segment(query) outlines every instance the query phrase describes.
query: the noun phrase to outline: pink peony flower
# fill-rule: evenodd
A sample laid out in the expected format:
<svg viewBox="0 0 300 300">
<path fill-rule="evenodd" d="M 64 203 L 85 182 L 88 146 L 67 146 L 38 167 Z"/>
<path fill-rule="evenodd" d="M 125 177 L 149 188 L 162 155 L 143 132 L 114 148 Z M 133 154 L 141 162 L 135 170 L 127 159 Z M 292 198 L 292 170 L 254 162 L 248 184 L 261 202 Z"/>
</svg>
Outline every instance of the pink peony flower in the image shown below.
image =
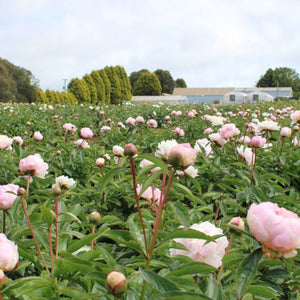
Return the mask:
<svg viewBox="0 0 300 300">
<path fill-rule="evenodd" d="M 211 142 L 206 138 L 202 139 L 198 139 L 195 144 L 194 148 L 197 154 L 198 153 L 202 153 L 202 151 L 201 147 L 204 148 L 206 157 L 207 157 L 211 156 L 212 152 Z"/>
<path fill-rule="evenodd" d="M 114 147 L 113 145 L 113 152 L 114 156 L 121 157 L 124 155 L 124 148 L 120 147 L 122 146 L 115 145 Z"/>
<path fill-rule="evenodd" d="M 251 139 L 249 139 L 251 138 L 247 136 L 243 136 L 237 141 L 244 144 L 247 143 L 249 143 Z"/>
<path fill-rule="evenodd" d="M 157 123 L 154 119 L 151 119 L 147 121 L 147 125 L 153 128 L 157 128 L 158 124 Z"/>
<path fill-rule="evenodd" d="M 245 159 L 248 165 L 251 166 L 252 164 L 252 157 L 253 159 L 253 163 L 255 163 L 255 155 L 253 158 L 253 154 L 252 149 L 247 147 L 245 148 L 242 146 L 238 147 L 237 146 L 237 150 L 240 156 Z"/>
<path fill-rule="evenodd" d="M 5 135 L 0 135 L 0 149 L 9 149 L 11 146 L 13 141 L 14 140 Z"/>
<path fill-rule="evenodd" d="M 176 127 L 174 131 L 175 131 L 175 133 L 179 136 L 184 136 L 184 130 L 182 128 L 178 127 Z"/>
<path fill-rule="evenodd" d="M 242 218 L 240 217 L 235 217 L 231 219 L 229 223 L 229 224 L 234 225 L 238 227 L 243 230 L 245 229 L 245 224 Z"/>
<path fill-rule="evenodd" d="M 148 187 L 143 193 L 140 197 L 146 200 L 150 203 L 157 203 L 158 206 L 159 204 L 159 203 L 161 195 L 161 190 L 157 188 L 152 189 L 151 187 Z M 139 195 L 142 189 L 142 185 L 138 184 L 136 190 Z"/>
<path fill-rule="evenodd" d="M 86 127 L 84 129 L 83 127 L 80 131 L 80 134 L 82 138 L 87 139 L 91 139 L 93 136 L 93 132 L 90 128 Z"/>
<path fill-rule="evenodd" d="M 97 158 L 96 161 L 96 165 L 100 167 L 104 166 L 105 164 L 105 159 L 103 158 Z"/>
<path fill-rule="evenodd" d="M 17 144 L 21 146 L 23 144 L 23 140 L 20 136 L 17 136 L 13 137 L 13 139 Z"/>
<path fill-rule="evenodd" d="M 193 111 L 189 111 L 188 113 L 188 117 L 193 118 L 195 117 L 195 113 Z"/>
<path fill-rule="evenodd" d="M 141 116 L 139 116 L 136 118 L 136 122 L 139 123 L 144 123 L 145 121 L 143 117 Z"/>
<path fill-rule="evenodd" d="M 143 159 L 140 163 L 139 167 L 140 166 L 142 168 L 144 168 L 151 165 L 154 165 L 152 162 L 146 159 Z M 160 167 L 156 167 L 152 169 L 151 168 L 150 173 L 153 173 L 160 170 L 161 169 Z"/>
<path fill-rule="evenodd" d="M 172 139 L 173 140 L 162 141 L 162 142 L 158 144 L 158 148 L 156 152 L 155 151 L 155 155 L 160 156 L 165 159 L 168 159 L 169 154 L 173 147 L 177 145 L 178 144 L 176 140 Z"/>
<path fill-rule="evenodd" d="M 55 190 L 56 188 L 60 188 L 62 190 L 66 190 L 70 189 L 76 184 L 75 180 L 66 176 L 60 176 L 55 179 L 55 184 L 52 185 L 52 189 Z"/>
<path fill-rule="evenodd" d="M 111 131 L 111 127 L 107 126 L 102 126 L 100 130 L 101 133 L 105 133 L 109 131 Z M 125 127 L 123 124 L 122 128 L 124 126 Z"/>
<path fill-rule="evenodd" d="M 290 117 L 293 124 L 296 123 L 300 122 L 300 110 L 298 110 L 290 114 Z"/>
<path fill-rule="evenodd" d="M 0 209 L 3 210 L 7 210 L 11 208 L 16 198 L 17 198 L 19 186 L 14 184 L 6 184 L 8 185 L 4 185 L 0 186 Z"/>
<path fill-rule="evenodd" d="M 170 256 L 178 255 L 182 255 L 189 256 L 193 260 L 198 262 L 202 262 L 210 265 L 218 269 L 222 264 L 222 259 L 225 254 L 225 250 L 228 245 L 228 239 L 224 236 L 217 239 L 213 242 L 206 243 L 207 241 L 202 239 L 186 238 L 182 238 L 174 239 L 174 241 L 183 245 L 187 248 L 187 250 L 175 249 L 170 249 Z M 216 227 L 212 224 L 208 221 L 198 224 L 193 224 L 190 228 L 204 233 L 207 235 L 211 236 L 223 234 L 222 229 Z"/>
<path fill-rule="evenodd" d="M 223 147 L 225 145 L 226 141 L 219 133 L 213 133 L 209 135 L 210 140 L 216 143 L 220 146 Z"/>
<path fill-rule="evenodd" d="M 182 111 L 177 111 L 176 114 L 176 116 L 181 116 L 182 115 Z"/>
<path fill-rule="evenodd" d="M 294 257 L 297 253 L 296 249 L 300 248 L 300 218 L 294 213 L 284 208 L 280 208 L 276 203 L 268 202 L 263 202 L 259 204 L 252 204 L 248 210 L 247 221 L 252 235 L 260 242 L 267 252 L 274 251 L 285 257 Z"/>
<path fill-rule="evenodd" d="M 65 123 L 63 126 L 64 131 L 66 132 L 70 131 L 68 132 L 74 132 L 72 133 L 76 132 L 77 129 L 76 126 L 70 123 Z"/>
<path fill-rule="evenodd" d="M 184 168 L 194 164 L 196 159 L 197 154 L 195 150 L 196 149 L 193 149 L 189 143 L 182 143 L 184 144 L 179 144 L 173 147 L 170 152 L 168 156 L 168 162 L 175 167 Z"/>
<path fill-rule="evenodd" d="M 0 270 L 4 271 L 4 272 L 8 271 L 12 271 L 16 266 L 18 264 L 19 258 L 17 247 L 14 242 L 11 241 L 6 238 L 5 234 L 1 233 L 0 236 Z"/>
<path fill-rule="evenodd" d="M 19 163 L 19 170 L 26 175 L 36 176 L 36 177 L 44 179 L 46 174 L 48 173 L 48 164 L 43 161 L 40 154 L 33 154 L 35 155 L 30 155 L 25 158 L 21 159 Z"/>
<path fill-rule="evenodd" d="M 212 133 L 213 133 L 213 129 L 212 128 L 208 128 L 204 130 L 204 134 L 207 135 L 208 135 Z"/>
<path fill-rule="evenodd" d="M 261 131 L 276 131 L 280 129 L 280 126 L 279 128 L 278 123 L 271 120 L 268 120 L 258 123 L 258 130 Z"/>
<path fill-rule="evenodd" d="M 170 120 L 170 116 L 168 115 L 166 115 L 165 118 L 166 121 L 169 121 Z"/>
<path fill-rule="evenodd" d="M 33 135 L 33 138 L 37 141 L 42 141 L 43 139 L 43 135 L 39 132 L 41 131 L 35 131 Z"/>
<path fill-rule="evenodd" d="M 249 145 L 253 147 L 260 148 L 264 146 L 266 142 L 266 139 L 261 137 L 262 136 L 253 136 L 250 141 L 249 144 Z"/>
<path fill-rule="evenodd" d="M 283 137 L 291 137 L 292 133 L 292 132 L 291 128 L 287 127 L 283 127 L 280 132 L 280 135 Z"/>
<path fill-rule="evenodd" d="M 220 136 L 224 139 L 227 139 L 232 138 L 237 135 L 240 134 L 240 130 L 237 128 L 236 128 L 235 124 L 226 124 L 222 126 L 222 127 L 219 131 Z"/>
<path fill-rule="evenodd" d="M 136 121 L 134 118 L 130 117 L 126 120 L 127 125 L 128 124 L 134 126 Z"/>
<path fill-rule="evenodd" d="M 87 141 L 83 139 L 79 139 L 73 143 L 75 144 L 79 147 L 83 149 L 90 148 L 90 147 Z"/>
</svg>

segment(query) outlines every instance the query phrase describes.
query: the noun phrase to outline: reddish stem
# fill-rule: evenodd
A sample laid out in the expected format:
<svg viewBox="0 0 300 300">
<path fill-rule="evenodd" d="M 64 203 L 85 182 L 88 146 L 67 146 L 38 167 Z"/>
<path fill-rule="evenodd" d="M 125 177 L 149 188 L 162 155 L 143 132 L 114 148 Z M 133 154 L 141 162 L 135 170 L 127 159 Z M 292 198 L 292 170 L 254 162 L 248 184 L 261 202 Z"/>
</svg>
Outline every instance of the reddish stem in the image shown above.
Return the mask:
<svg viewBox="0 0 300 300">
<path fill-rule="evenodd" d="M 55 220 L 56 236 L 56 259 L 58 258 L 58 254 L 59 240 L 59 233 L 58 222 L 59 206 L 59 199 L 60 198 L 56 197 L 55 206 Z"/>
<path fill-rule="evenodd" d="M 219 214 L 220 208 L 220 203 L 222 200 L 223 194 L 221 194 L 219 199 L 216 211 L 216 214 L 214 219 L 215 227 L 216 225 Z"/>
<path fill-rule="evenodd" d="M 95 249 L 94 248 L 94 238 L 91 242 L 91 250 Z M 94 226 L 93 224 L 91 233 L 94 234 L 95 232 L 95 224 Z"/>
</svg>

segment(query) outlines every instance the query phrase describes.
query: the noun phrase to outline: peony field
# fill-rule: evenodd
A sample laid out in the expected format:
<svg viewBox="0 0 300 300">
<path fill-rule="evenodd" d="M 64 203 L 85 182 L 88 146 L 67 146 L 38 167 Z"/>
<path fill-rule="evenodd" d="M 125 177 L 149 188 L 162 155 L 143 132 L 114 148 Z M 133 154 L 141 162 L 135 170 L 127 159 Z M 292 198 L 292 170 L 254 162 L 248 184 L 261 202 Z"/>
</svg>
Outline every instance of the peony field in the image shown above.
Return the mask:
<svg viewBox="0 0 300 300">
<path fill-rule="evenodd" d="M 91 104 L 63 105 L 49 105 L 0 103 L 0 299 L 11 300 L 59 299 L 196 300 L 254 300 L 259 299 L 300 300 L 300 102 L 296 100 L 274 102 L 225 106 L 193 105 L 172 106 L 164 104 L 146 105 L 99 106 Z"/>
</svg>

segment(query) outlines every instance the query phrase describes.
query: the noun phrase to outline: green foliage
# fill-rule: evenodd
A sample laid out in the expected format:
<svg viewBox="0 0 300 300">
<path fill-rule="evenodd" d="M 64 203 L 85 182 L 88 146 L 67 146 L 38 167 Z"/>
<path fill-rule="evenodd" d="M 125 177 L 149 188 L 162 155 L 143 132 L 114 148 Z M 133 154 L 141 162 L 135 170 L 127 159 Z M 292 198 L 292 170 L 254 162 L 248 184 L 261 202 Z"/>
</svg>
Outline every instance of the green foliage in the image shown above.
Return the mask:
<svg viewBox="0 0 300 300">
<path fill-rule="evenodd" d="M 169 71 L 160 69 L 159 69 L 154 72 L 157 76 L 160 82 L 162 89 L 162 93 L 172 94 L 174 89 L 174 80 Z"/>
<path fill-rule="evenodd" d="M 175 83 L 175 87 L 178 88 L 187 88 L 187 85 L 184 79 L 180 78 L 179 78 L 177 79 L 176 79 Z"/>
<path fill-rule="evenodd" d="M 68 91 L 73 94 L 79 103 L 90 103 L 91 98 L 90 97 L 89 89 L 85 81 L 81 79 L 75 78 L 70 81 L 68 85 Z"/>
<path fill-rule="evenodd" d="M 29 102 L 29 103 L 37 101 L 36 82 L 34 77 L 30 71 L 20 67 L 16 66 L 8 61 L 4 59 L 0 58 L 0 102 L 6 102 L 10 101 L 15 102 L 22 102 L 24 103 Z"/>
<path fill-rule="evenodd" d="M 145 69 L 140 69 L 142 70 L 132 72 L 129 77 L 130 82 L 132 89 L 133 90 L 137 81 L 138 80 L 140 75 L 145 72 L 149 72 L 149 70 Z"/>
<path fill-rule="evenodd" d="M 97 94 L 97 90 L 93 80 L 91 76 L 91 75 L 86 74 L 83 78 L 83 79 L 86 83 L 87 84 L 90 96 L 91 103 L 97 103 L 98 98 Z"/>
<path fill-rule="evenodd" d="M 42 89 L 38 88 L 37 89 L 37 103 L 42 104 L 46 104 L 50 103 L 48 102 L 48 98 L 46 94 Z"/>
<path fill-rule="evenodd" d="M 110 104 L 120 104 L 122 99 L 121 86 L 120 80 L 117 74 L 116 69 L 112 66 L 108 67 L 108 66 L 104 68 L 104 70 L 109 80 L 110 84 Z"/>
<path fill-rule="evenodd" d="M 105 99 L 106 95 L 105 94 L 105 89 L 106 91 L 105 85 L 101 77 L 100 76 L 98 71 L 92 71 L 91 74 L 91 76 L 97 91 L 97 99 L 96 103 L 99 104 L 103 104 L 105 103 Z"/>
<path fill-rule="evenodd" d="M 263 74 L 255 86 L 260 87 L 292 87 L 293 91 L 297 93 L 300 92 L 300 78 L 298 73 L 293 69 L 285 67 L 281 67 L 273 69 L 269 68 L 264 75 Z"/>
<path fill-rule="evenodd" d="M 143 72 L 139 77 L 133 89 L 133 95 L 161 95 L 161 91 L 162 91 L 160 82 L 156 74 L 148 72 Z"/>
<path fill-rule="evenodd" d="M 129 79 L 126 72 L 124 68 L 120 66 L 116 66 L 115 69 L 120 81 L 121 87 L 121 94 L 122 100 L 127 100 L 127 101 L 131 100 L 132 95 L 131 92 L 131 87 Z"/>
<path fill-rule="evenodd" d="M 107 75 L 105 70 L 103 69 L 98 71 L 99 75 L 101 78 L 104 84 L 105 88 L 105 99 L 104 104 L 110 104 L 111 102 L 111 83 Z"/>
</svg>

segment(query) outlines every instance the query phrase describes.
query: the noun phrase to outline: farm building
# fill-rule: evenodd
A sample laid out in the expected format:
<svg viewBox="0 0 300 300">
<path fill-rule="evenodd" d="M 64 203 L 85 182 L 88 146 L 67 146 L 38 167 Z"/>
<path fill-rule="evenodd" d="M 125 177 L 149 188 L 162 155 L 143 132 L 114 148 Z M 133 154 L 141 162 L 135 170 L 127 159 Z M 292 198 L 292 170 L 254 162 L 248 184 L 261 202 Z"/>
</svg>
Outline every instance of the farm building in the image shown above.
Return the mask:
<svg viewBox="0 0 300 300">
<path fill-rule="evenodd" d="M 174 105 L 187 104 L 189 103 L 188 98 L 184 95 L 165 95 L 161 96 L 133 96 L 131 100 L 131 103 L 136 104 L 157 104 L 161 103 Z"/>
</svg>

